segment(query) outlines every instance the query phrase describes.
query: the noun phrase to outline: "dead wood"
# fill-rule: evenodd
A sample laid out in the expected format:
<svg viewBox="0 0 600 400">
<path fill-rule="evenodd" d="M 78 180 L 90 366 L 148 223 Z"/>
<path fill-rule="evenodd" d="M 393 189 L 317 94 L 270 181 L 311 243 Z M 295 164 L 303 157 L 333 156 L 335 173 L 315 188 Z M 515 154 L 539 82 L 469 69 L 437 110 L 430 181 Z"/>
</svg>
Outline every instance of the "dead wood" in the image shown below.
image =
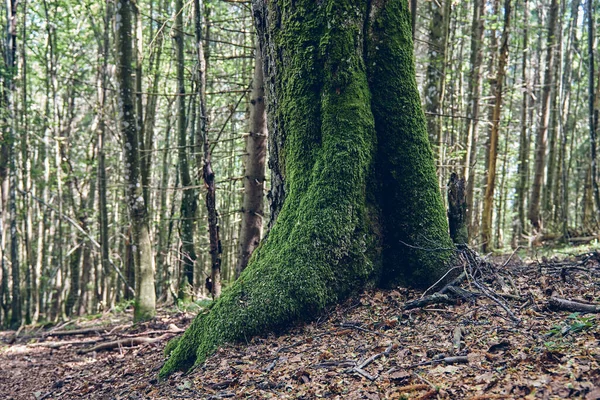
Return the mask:
<svg viewBox="0 0 600 400">
<path fill-rule="evenodd" d="M 70 345 L 89 345 L 98 343 L 98 340 L 73 340 L 71 341 L 57 341 L 45 342 L 33 343 L 26 345 L 29 347 L 40 347 L 55 348 L 59 348 Z"/>
<path fill-rule="evenodd" d="M 80 350 L 78 354 L 84 354 L 96 351 L 111 350 L 116 348 L 125 347 L 131 347 L 144 344 L 156 343 L 169 337 L 174 333 L 166 333 L 156 338 L 142 337 L 136 337 L 123 339 L 101 343 L 91 348 L 87 349 Z"/>
<path fill-rule="evenodd" d="M 404 305 L 404 309 L 407 310 L 417 308 L 421 308 L 431 304 L 439 304 L 441 303 L 453 305 L 456 304 L 456 300 L 446 294 L 434 293 L 434 294 L 423 297 L 422 298 L 407 302 Z"/>
<path fill-rule="evenodd" d="M 374 376 L 365 371 L 364 370 L 357 367 L 356 367 L 352 369 L 352 371 L 362 376 L 371 381 L 373 381 L 377 379 L 378 378 L 378 374 Z"/>
<path fill-rule="evenodd" d="M 431 399 L 437 395 L 438 391 L 439 390 L 433 389 L 431 389 L 431 390 L 420 396 L 415 398 L 417 400 L 426 400 Z"/>
<path fill-rule="evenodd" d="M 557 310 L 574 312 L 593 313 L 600 313 L 600 305 L 579 302 L 560 298 L 556 297 L 552 297 L 549 301 L 549 305 L 550 309 Z"/>
<path fill-rule="evenodd" d="M 182 329 L 173 324 L 169 325 L 168 330 L 161 330 L 147 331 L 134 334 L 118 334 L 118 336 L 126 338 L 131 338 L 135 337 L 146 336 L 154 334 L 173 333 L 180 333 L 184 332 L 184 329 Z"/>
<path fill-rule="evenodd" d="M 453 342 L 452 340 L 453 346 L 453 350 L 455 354 L 458 354 L 461 350 L 462 344 L 462 340 L 464 329 L 464 328 L 465 327 L 459 326 L 454 329 L 453 336 Z"/>
<path fill-rule="evenodd" d="M 469 363 L 468 356 L 449 356 L 451 357 L 446 357 L 434 360 L 427 361 L 411 365 L 407 367 L 409 369 L 421 366 L 425 366 L 430 365 L 441 363 L 449 364 L 456 364 Z"/>
<path fill-rule="evenodd" d="M 429 388 L 429 385 L 425 384 L 413 384 L 411 385 L 404 386 L 396 389 L 396 392 L 401 393 L 406 393 L 416 391 L 424 390 Z"/>
<path fill-rule="evenodd" d="M 43 337 L 50 336 L 57 336 L 55 337 L 62 336 L 82 335 L 95 334 L 100 334 L 108 330 L 104 327 L 90 327 L 92 328 L 87 328 L 68 330 L 52 331 L 43 333 L 42 335 Z"/>
</svg>

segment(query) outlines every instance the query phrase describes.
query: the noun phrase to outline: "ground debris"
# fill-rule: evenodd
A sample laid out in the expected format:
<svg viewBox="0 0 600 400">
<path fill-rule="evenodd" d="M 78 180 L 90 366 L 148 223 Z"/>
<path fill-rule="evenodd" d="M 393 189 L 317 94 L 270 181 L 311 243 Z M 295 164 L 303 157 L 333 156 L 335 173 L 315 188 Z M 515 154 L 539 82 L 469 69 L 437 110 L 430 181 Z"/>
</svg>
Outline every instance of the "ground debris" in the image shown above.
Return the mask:
<svg viewBox="0 0 600 400">
<path fill-rule="evenodd" d="M 167 340 L 151 340 L 134 347 L 117 346 L 107 351 L 78 354 L 78 350 L 109 341 L 139 338 L 158 338 L 168 332 L 177 333 L 170 325 L 183 329 L 190 321 L 189 315 L 161 315 L 152 323 L 142 326 L 123 325 L 123 321 L 114 321 L 97 329 L 92 326 L 71 327 L 82 330 L 80 335 L 23 334 L 15 339 L 14 332 L 0 333 L 0 342 L 14 341 L 0 347 L 0 399 L 146 399 L 213 398 L 294 399 L 298 398 L 367 399 L 431 399 L 600 398 L 600 331 L 594 315 L 561 310 L 548 306 L 559 299 L 585 305 L 600 304 L 600 254 L 593 252 L 563 260 L 547 260 L 526 264 L 517 257 L 484 259 L 472 252 L 463 256 L 463 278 L 452 283 L 457 290 L 442 290 L 452 301 L 423 302 L 412 308 L 404 305 L 419 303 L 420 299 L 438 297 L 434 289 L 425 294 L 402 288 L 386 291 L 370 291 L 330 311 L 328 317 L 278 336 L 255 338 L 244 344 L 226 346 L 189 374 L 176 374 L 163 383 L 156 380 L 164 358 L 161 352 Z"/>
</svg>

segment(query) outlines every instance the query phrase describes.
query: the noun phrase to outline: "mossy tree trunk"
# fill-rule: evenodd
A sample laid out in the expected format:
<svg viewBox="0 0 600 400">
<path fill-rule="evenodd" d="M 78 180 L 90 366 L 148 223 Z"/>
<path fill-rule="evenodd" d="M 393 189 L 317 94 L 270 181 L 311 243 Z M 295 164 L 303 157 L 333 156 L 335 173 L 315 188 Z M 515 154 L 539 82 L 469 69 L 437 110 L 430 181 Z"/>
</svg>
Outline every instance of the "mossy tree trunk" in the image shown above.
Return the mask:
<svg viewBox="0 0 600 400">
<path fill-rule="evenodd" d="M 277 176 L 271 197 L 276 219 L 267 237 L 253 254 L 247 267 L 240 276 L 207 311 L 197 317 L 181 339 L 172 342 L 167 348 L 171 354 L 161 372 L 162 377 L 202 362 L 223 343 L 244 340 L 252 336 L 281 330 L 293 323 L 310 319 L 372 282 L 386 287 L 399 282 L 420 286 L 430 285 L 445 272 L 453 253 L 425 122 L 416 85 L 410 14 L 405 0 L 369 1 L 328 0 L 318 3 L 309 0 L 287 1 L 255 0 L 254 4 L 265 63 L 265 87 L 268 101 L 269 131 L 273 136 L 269 163 Z"/>
</svg>

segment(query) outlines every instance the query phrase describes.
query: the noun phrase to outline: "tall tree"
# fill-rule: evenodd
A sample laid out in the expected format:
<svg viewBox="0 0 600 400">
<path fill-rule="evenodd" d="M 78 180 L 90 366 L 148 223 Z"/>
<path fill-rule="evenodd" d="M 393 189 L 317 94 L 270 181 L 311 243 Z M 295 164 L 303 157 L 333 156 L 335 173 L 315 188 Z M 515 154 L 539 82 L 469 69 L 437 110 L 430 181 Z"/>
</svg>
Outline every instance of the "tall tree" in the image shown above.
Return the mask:
<svg viewBox="0 0 600 400">
<path fill-rule="evenodd" d="M 243 214 L 241 223 L 239 245 L 240 250 L 236 272 L 237 277 L 247 265 L 249 258 L 260 242 L 263 226 L 264 208 L 265 165 L 267 149 L 267 137 L 266 108 L 264 90 L 263 65 L 260 48 L 257 41 L 257 47 L 255 53 L 255 65 L 253 79 L 253 86 L 250 103 L 249 132 L 246 138 L 246 157 L 244 177 L 244 195 L 242 209 Z"/>
<path fill-rule="evenodd" d="M 528 133 L 529 129 L 527 118 L 529 99 L 531 95 L 528 80 L 528 58 L 530 53 L 529 42 L 529 31 L 528 24 L 523 24 L 523 45 L 521 65 L 522 95 L 519 150 L 519 155 L 516 190 L 515 192 L 516 198 L 516 207 L 518 221 L 514 225 L 515 228 L 513 233 L 514 241 L 518 242 L 524 230 L 526 221 L 525 212 L 525 202 L 527 190 L 527 182 L 529 167 L 530 142 Z M 523 21 L 529 21 L 529 4 L 528 0 L 524 0 L 522 5 L 523 9 Z"/>
<path fill-rule="evenodd" d="M 535 158 L 534 169 L 534 175 L 528 213 L 528 217 L 534 230 L 538 232 L 542 230 L 542 217 L 540 213 L 541 194 L 544 177 L 546 155 L 548 136 L 548 128 L 550 117 L 550 107 L 555 56 L 556 36 L 556 25 L 558 14 L 558 0 L 551 0 L 547 29 L 546 54 L 546 61 L 542 93 L 540 120 L 536 134 Z"/>
<path fill-rule="evenodd" d="M 492 247 L 492 221 L 494 198 L 494 194 L 496 182 L 496 170 L 499 134 L 505 74 L 506 66 L 508 59 L 510 26 L 511 16 L 511 0 L 505 0 L 504 7 L 504 26 L 502 36 L 498 66 L 494 88 L 495 92 L 494 96 L 495 98 L 492 121 L 492 128 L 490 132 L 489 146 L 489 154 L 487 166 L 487 183 L 485 191 L 483 209 L 481 235 L 483 252 L 488 252 Z"/>
<path fill-rule="evenodd" d="M 319 3 L 309 0 L 292 2 L 257 0 L 254 7 L 259 28 L 263 33 L 265 56 L 268 63 L 265 79 L 271 114 L 269 132 L 277 138 L 279 171 L 284 171 L 285 199 L 271 230 L 238 280 L 228 287 L 209 312 L 198 316 L 184 335 L 170 345 L 171 355 L 160 374 L 164 376 L 202 361 L 222 343 L 241 340 L 268 331 L 278 330 L 296 321 L 310 318 L 372 280 L 386 286 L 401 281 L 427 287 L 445 274 L 453 250 L 427 135 L 426 124 L 416 85 L 410 12 L 406 0 L 379 2 L 330 0 Z"/>
<path fill-rule="evenodd" d="M 464 172 L 463 177 L 467 184 L 466 192 L 467 214 L 467 224 L 470 228 L 472 219 L 475 183 L 475 164 L 477 152 L 479 114 L 479 106 L 481 91 L 481 71 L 483 56 L 482 46 L 484 29 L 484 21 L 485 1 L 479 1 L 474 5 L 473 10 L 471 33 L 471 53 L 470 57 L 471 67 L 468 84 L 467 117 L 466 133 L 465 135 L 466 141 L 464 161 Z"/>
<path fill-rule="evenodd" d="M 17 0 L 8 0 L 6 4 L 7 8 L 7 24 L 4 60 L 6 70 L 4 74 L 4 88 L 5 113 L 4 140 L 8 148 L 9 178 L 9 208 L 10 230 L 10 253 L 12 284 L 11 316 L 10 325 L 13 329 L 18 328 L 22 321 L 22 307 L 20 270 L 19 259 L 19 246 L 17 232 L 17 214 L 16 193 L 17 189 L 16 148 L 16 111 L 15 96 L 16 88 L 14 80 L 17 73 L 16 57 L 17 53 Z"/>
<path fill-rule="evenodd" d="M 196 213 L 197 209 L 196 194 L 190 172 L 190 165 L 188 156 L 189 148 L 187 144 L 187 128 L 186 111 L 185 80 L 184 69 L 185 65 L 184 52 L 183 8 L 183 0 L 177 0 L 175 4 L 175 32 L 174 36 L 176 47 L 177 95 L 177 121 L 178 143 L 179 172 L 181 176 L 182 191 L 181 212 L 181 230 L 183 277 L 180 288 L 180 297 L 189 297 L 193 290 L 194 280 L 193 276 L 196 257 L 194 242 L 194 236 Z"/>
<path fill-rule="evenodd" d="M 594 11 L 593 0 L 588 0 L 586 9 L 588 25 L 588 56 L 589 60 L 588 77 L 589 129 L 590 143 L 591 167 L 591 182 L 593 191 L 594 201 L 596 208 L 596 213 L 600 211 L 600 191 L 598 181 L 597 154 L 597 137 L 598 121 L 599 115 L 596 107 L 595 90 L 595 72 L 594 49 Z"/>
<path fill-rule="evenodd" d="M 429 6 L 430 17 L 428 43 L 428 56 L 429 62 L 427 68 L 426 82 L 424 89 L 424 100 L 427 119 L 428 131 L 430 143 L 435 146 L 436 149 L 442 146 L 441 139 L 441 108 L 443 101 L 443 94 L 445 77 L 447 26 L 449 19 L 450 1 L 446 0 L 443 4 L 442 1 L 432 1 L 428 2 Z"/>
<path fill-rule="evenodd" d="M 127 199 L 132 230 L 135 272 L 135 309 L 134 320 L 139 321 L 146 320 L 155 316 L 155 289 L 153 259 L 148 220 L 147 206 L 145 202 L 141 185 L 140 146 L 140 140 L 137 125 L 133 88 L 132 69 L 133 54 L 132 43 L 132 0 L 118 0 L 116 7 L 116 38 L 118 100 L 119 126 L 122 137 L 125 165 L 125 176 L 127 183 Z"/>
</svg>

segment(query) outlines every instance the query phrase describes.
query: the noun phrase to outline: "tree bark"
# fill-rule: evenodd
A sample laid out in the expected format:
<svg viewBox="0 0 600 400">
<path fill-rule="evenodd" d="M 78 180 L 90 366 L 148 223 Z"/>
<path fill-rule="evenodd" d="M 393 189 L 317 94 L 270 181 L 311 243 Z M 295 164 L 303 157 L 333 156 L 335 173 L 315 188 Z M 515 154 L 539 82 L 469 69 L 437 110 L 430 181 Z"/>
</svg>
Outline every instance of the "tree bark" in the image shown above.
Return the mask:
<svg viewBox="0 0 600 400">
<path fill-rule="evenodd" d="M 277 219 L 267 237 L 255 252 L 248 266 L 206 313 L 198 315 L 183 337 L 169 344 L 170 357 L 161 370 L 162 377 L 202 362 L 223 343 L 243 340 L 258 334 L 280 330 L 296 322 L 314 318 L 326 308 L 337 303 L 374 280 L 384 287 L 400 282 L 426 287 L 437 280 L 446 272 L 453 250 L 427 135 L 426 124 L 416 85 L 410 15 L 407 0 L 393 0 L 382 2 L 328 0 L 321 3 L 305 0 L 295 2 L 254 0 L 255 12 L 268 66 L 265 78 L 269 113 L 275 113 L 276 129 L 269 125 L 269 133 L 278 135 L 277 157 L 285 188 L 285 198 Z"/>
<path fill-rule="evenodd" d="M 262 234 L 264 211 L 265 164 L 267 149 L 267 137 L 268 133 L 266 119 L 265 97 L 263 71 L 263 63 L 260 48 L 257 42 L 253 80 L 253 88 L 250 103 L 250 130 L 246 139 L 246 159 L 244 177 L 244 194 L 242 210 L 242 218 L 239 243 L 239 256 L 236 268 L 236 278 L 246 267 L 251 255 L 259 244 Z"/>
<path fill-rule="evenodd" d="M 483 252 L 488 252 L 493 247 L 492 242 L 492 219 L 495 187 L 496 181 L 496 170 L 498 143 L 503 95 L 503 90 L 505 74 L 505 70 L 508 59 L 508 50 L 511 13 L 511 0 L 506 0 L 504 4 L 504 25 L 495 85 L 495 100 L 492 117 L 492 127 L 490 135 L 490 141 L 489 154 L 487 166 L 487 183 L 485 191 L 483 209 L 481 234 L 482 246 Z"/>
<path fill-rule="evenodd" d="M 141 185 L 140 150 L 132 81 L 132 0 L 118 0 L 116 14 L 116 41 L 118 96 L 119 126 L 123 141 L 125 166 L 125 179 L 127 183 L 127 198 L 132 230 L 135 271 L 135 306 L 134 321 L 141 321 L 153 318 L 155 314 L 155 290 L 153 261 L 148 220 L 147 207 L 145 202 Z"/>
<path fill-rule="evenodd" d="M 542 217 L 540 213 L 541 194 L 544 177 L 545 162 L 548 134 L 548 129 L 550 113 L 550 106 L 552 83 L 552 78 L 555 59 L 555 30 L 558 13 L 558 4 L 557 0 L 552 0 L 549 13 L 547 32 L 546 57 L 546 62 L 542 95 L 542 108 L 536 138 L 535 163 L 535 170 L 528 213 L 528 217 L 534 230 L 538 232 L 542 230 Z"/>
<path fill-rule="evenodd" d="M 183 6 L 183 0 L 176 0 L 175 39 L 177 59 L 176 63 L 177 77 L 177 119 L 179 171 L 181 175 L 182 194 L 181 209 L 181 230 L 182 252 L 181 256 L 183 269 L 181 282 L 179 290 L 179 298 L 192 298 L 194 280 L 193 275 L 196 256 L 194 241 L 194 236 L 197 208 L 196 193 L 190 173 L 187 139 L 186 101 L 184 68 L 185 64 L 184 53 Z"/>
<path fill-rule="evenodd" d="M 467 207 L 465 191 L 465 181 L 463 178 L 459 178 L 457 174 L 453 173 L 448 184 L 448 218 L 450 235 L 455 244 L 468 244 L 468 233 L 466 213 Z"/>
<path fill-rule="evenodd" d="M 6 111 L 8 115 L 4 140 L 8 141 L 9 155 L 9 207 L 10 229 L 10 252 L 12 284 L 11 314 L 10 325 L 14 330 L 22 324 L 22 307 L 20 271 L 18 249 L 16 195 L 17 185 L 16 154 L 16 111 L 15 98 L 16 87 L 14 81 L 17 71 L 16 57 L 17 49 L 17 0 L 10 0 L 6 2 L 7 8 L 7 34 L 5 52 L 5 60 L 6 71 L 4 79 L 4 85 L 6 104 Z"/>
<path fill-rule="evenodd" d="M 590 145 L 591 167 L 591 179 L 596 213 L 600 212 L 600 191 L 598 183 L 597 152 L 597 145 L 598 111 L 596 107 L 595 90 L 595 84 L 594 37 L 593 0 L 588 0 L 587 4 L 588 34 L 588 43 L 589 73 L 588 77 L 589 87 L 588 91 L 589 105 L 589 127 Z"/>
<path fill-rule="evenodd" d="M 466 141 L 464 161 L 464 172 L 463 177 L 467 183 L 466 193 L 467 215 L 467 223 L 470 228 L 473 212 L 474 202 L 475 172 L 475 162 L 477 153 L 479 110 L 479 105 L 481 93 L 481 70 L 483 58 L 482 45 L 484 29 L 484 24 L 485 2 L 481 1 L 474 5 L 472 21 L 471 50 L 470 60 L 471 64 L 468 87 Z"/>
<path fill-rule="evenodd" d="M 518 222 L 514 224 L 513 241 L 513 246 L 516 247 L 520 241 L 525 227 L 525 202 L 527 190 L 527 182 L 529 167 L 530 139 L 529 141 L 527 117 L 529 103 L 529 99 L 531 95 L 527 74 L 528 59 L 530 51 L 529 47 L 529 30 L 526 23 L 523 28 L 523 46 L 521 66 L 522 94 L 521 116 L 520 125 L 519 158 L 517 176 L 517 185 L 515 193 L 516 199 L 516 207 Z M 529 18 L 529 4 L 528 0 L 524 0 L 523 5 L 523 20 L 527 21 Z"/>
</svg>

